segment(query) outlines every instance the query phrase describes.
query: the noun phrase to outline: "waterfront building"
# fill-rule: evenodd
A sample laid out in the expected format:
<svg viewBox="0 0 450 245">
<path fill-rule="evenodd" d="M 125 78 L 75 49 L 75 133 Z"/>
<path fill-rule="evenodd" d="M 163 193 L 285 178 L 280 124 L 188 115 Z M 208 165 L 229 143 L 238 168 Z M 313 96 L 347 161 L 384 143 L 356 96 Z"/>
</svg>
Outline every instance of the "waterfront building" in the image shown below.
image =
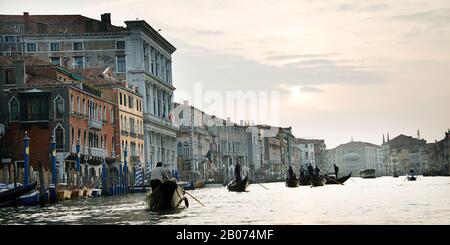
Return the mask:
<svg viewBox="0 0 450 245">
<path fill-rule="evenodd" d="M 450 130 L 444 133 L 444 138 L 441 140 L 433 143 L 429 143 L 425 145 L 424 156 L 422 157 L 426 158 L 426 163 L 423 167 L 423 175 L 450 175 L 450 159 L 449 155 L 450 149 Z"/>
<path fill-rule="evenodd" d="M 384 159 L 384 164 L 385 174 L 392 175 L 394 172 L 398 174 L 404 174 L 409 173 L 410 169 L 414 169 L 415 172 L 421 174 L 423 173 L 423 167 L 426 163 L 426 160 L 424 156 L 426 147 L 426 141 L 422 139 L 412 137 L 401 134 L 396 137 L 392 139 L 388 139 L 387 141 L 383 143 Z"/>
<path fill-rule="evenodd" d="M 137 87 L 131 86 L 126 81 L 118 81 L 114 76 L 111 69 L 108 68 L 104 71 L 97 69 L 85 69 L 82 73 L 86 81 L 102 91 L 104 98 L 114 103 L 114 110 L 111 115 L 113 115 L 114 133 L 114 150 L 116 154 L 116 160 L 115 167 L 124 166 L 124 162 L 127 161 L 128 173 L 128 183 L 133 184 L 135 177 L 135 170 L 137 165 L 144 163 L 144 124 L 142 102 L 142 95 L 137 91 Z"/>
<path fill-rule="evenodd" d="M 381 146 L 365 142 L 357 141 L 351 141 L 340 145 L 335 148 L 328 150 L 330 165 L 336 164 L 340 168 L 339 172 L 343 175 L 351 172 L 353 176 L 359 176 L 359 172 L 363 169 L 375 169 L 377 175 L 383 175 L 383 167 L 382 148 Z"/>
<path fill-rule="evenodd" d="M 98 68 L 105 69 L 110 67 L 115 76 L 119 80 L 126 80 L 132 85 L 136 86 L 138 91 L 143 97 L 142 104 L 144 120 L 144 152 L 145 163 L 151 165 L 158 161 L 162 161 L 165 165 L 172 169 L 176 169 L 176 128 L 172 125 L 170 112 L 172 108 L 174 87 L 172 81 L 172 54 L 176 49 L 144 20 L 137 20 L 125 21 L 125 27 L 111 25 L 111 15 L 107 13 L 101 15 L 101 21 L 78 15 L 30 15 L 26 12 L 22 15 L 0 15 L 2 26 L 0 33 L 3 42 L 0 46 L 0 55 L 6 55 L 27 54 L 36 56 L 67 69 L 81 70 L 88 68 Z"/>
<path fill-rule="evenodd" d="M 315 159 L 314 142 L 308 139 L 304 139 L 300 138 L 297 141 L 301 154 L 301 167 L 302 165 L 305 170 L 311 164 L 314 168 L 316 165 Z"/>
<path fill-rule="evenodd" d="M 72 185 L 79 184 L 95 186 L 100 185 L 99 180 L 102 163 L 112 164 L 115 160 L 113 146 L 114 130 L 112 120 L 113 103 L 103 98 L 101 91 L 82 82 L 81 77 L 65 69 L 34 57 L 25 57 L 25 59 L 16 59 L 9 57 L 0 57 L 1 64 L 0 79 L 4 97 L 1 101 L 8 101 L 1 104 L 1 111 L 8 111 L 8 117 L 4 118 L 6 129 L 5 143 L 6 149 L 3 153 L 2 158 L 10 158 L 10 165 L 2 170 L 8 174 L 11 181 L 12 164 L 17 163 L 23 172 L 23 140 L 26 130 L 30 141 L 30 173 L 37 169 L 40 163 L 45 170 L 46 183 L 50 183 L 49 178 L 50 161 L 49 156 L 49 144 L 54 134 L 56 142 L 56 153 L 58 177 L 58 182 L 65 182 Z M 80 173 L 76 173 L 76 145 L 80 144 Z"/>
</svg>

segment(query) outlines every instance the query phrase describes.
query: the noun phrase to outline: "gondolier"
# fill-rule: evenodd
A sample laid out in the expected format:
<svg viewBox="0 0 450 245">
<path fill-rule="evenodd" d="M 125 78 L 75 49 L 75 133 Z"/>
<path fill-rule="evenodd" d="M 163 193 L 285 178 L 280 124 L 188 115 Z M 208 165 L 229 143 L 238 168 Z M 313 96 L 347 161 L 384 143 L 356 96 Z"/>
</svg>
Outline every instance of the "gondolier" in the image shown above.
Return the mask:
<svg viewBox="0 0 450 245">
<path fill-rule="evenodd" d="M 289 179 L 293 179 L 294 177 L 294 172 L 292 168 L 292 166 L 289 166 L 288 172 L 289 178 Z"/>
<path fill-rule="evenodd" d="M 241 168 L 239 163 L 236 163 L 235 170 L 235 177 L 236 181 L 240 181 L 242 180 L 241 175 Z"/>
<path fill-rule="evenodd" d="M 157 162 L 156 167 L 151 170 L 150 184 L 153 192 L 154 191 L 155 191 L 158 186 L 162 184 L 163 179 L 169 179 L 167 174 L 163 168 L 162 166 L 162 162 Z"/>
<path fill-rule="evenodd" d="M 334 170 L 336 178 L 336 179 L 339 178 L 338 175 L 339 169 L 337 165 L 335 163 L 334 166 Z"/>
</svg>

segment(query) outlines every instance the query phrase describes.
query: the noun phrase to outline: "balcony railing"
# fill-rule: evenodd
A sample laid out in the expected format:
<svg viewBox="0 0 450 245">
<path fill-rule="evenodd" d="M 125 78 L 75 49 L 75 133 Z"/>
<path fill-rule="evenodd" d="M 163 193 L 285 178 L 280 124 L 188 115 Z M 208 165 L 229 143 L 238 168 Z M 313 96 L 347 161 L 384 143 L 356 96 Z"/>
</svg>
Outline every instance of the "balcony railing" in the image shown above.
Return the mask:
<svg viewBox="0 0 450 245">
<path fill-rule="evenodd" d="M 80 147 L 80 154 L 88 155 L 86 154 L 88 154 L 87 147 L 81 146 Z M 76 145 L 72 145 L 71 153 L 72 151 L 72 153 L 76 153 Z"/>
<path fill-rule="evenodd" d="M 158 123 L 163 126 L 169 127 L 170 128 L 175 129 L 177 128 L 173 126 L 172 122 L 167 119 L 163 118 L 153 115 L 150 113 L 144 113 L 144 120 L 145 122 Z"/>
<path fill-rule="evenodd" d="M 95 157 L 105 157 L 106 155 L 106 150 L 99 148 L 90 147 L 89 150 L 89 155 Z"/>
<path fill-rule="evenodd" d="M 121 132 L 122 135 L 129 135 L 129 131 L 122 129 Z"/>
<path fill-rule="evenodd" d="M 90 118 L 88 122 L 89 128 L 92 128 L 101 130 L 102 128 L 102 122 L 98 120 L 91 119 Z"/>
</svg>

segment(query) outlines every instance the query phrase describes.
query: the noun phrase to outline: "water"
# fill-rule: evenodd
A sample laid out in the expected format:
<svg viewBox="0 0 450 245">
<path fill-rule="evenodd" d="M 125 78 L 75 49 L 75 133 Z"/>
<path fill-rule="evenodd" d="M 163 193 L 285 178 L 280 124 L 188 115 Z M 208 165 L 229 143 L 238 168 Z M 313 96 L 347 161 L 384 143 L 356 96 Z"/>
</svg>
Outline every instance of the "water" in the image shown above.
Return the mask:
<svg viewBox="0 0 450 245">
<path fill-rule="evenodd" d="M 66 201 L 55 205 L 42 208 L 36 207 L 25 207 L 0 209 L 0 224 L 176 224 L 180 225 L 215 224 L 450 224 L 450 177 L 421 177 L 415 182 L 404 181 L 405 177 L 401 175 L 399 178 L 385 177 L 374 179 L 351 178 L 343 185 L 333 185 L 311 188 L 307 186 L 301 186 L 297 188 L 287 188 L 284 183 L 271 183 L 263 184 L 269 191 L 257 184 L 251 184 L 248 188 L 248 192 L 242 193 L 228 192 L 226 188 L 221 186 L 211 187 L 195 190 L 189 192 L 207 206 L 203 207 L 194 200 L 188 196 L 190 204 L 188 209 L 166 213 L 156 213 L 148 211 L 144 202 L 145 194 L 134 194 L 122 197 L 108 197 Z"/>
</svg>

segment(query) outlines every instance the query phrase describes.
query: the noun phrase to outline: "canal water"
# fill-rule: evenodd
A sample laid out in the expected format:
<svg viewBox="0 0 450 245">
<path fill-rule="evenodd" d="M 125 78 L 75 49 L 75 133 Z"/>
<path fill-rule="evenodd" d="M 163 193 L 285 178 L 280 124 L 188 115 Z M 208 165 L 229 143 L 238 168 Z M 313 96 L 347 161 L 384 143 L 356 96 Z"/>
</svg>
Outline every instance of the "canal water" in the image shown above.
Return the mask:
<svg viewBox="0 0 450 245">
<path fill-rule="evenodd" d="M 148 211 L 144 202 L 145 194 L 132 194 L 127 196 L 94 198 L 79 200 L 70 200 L 42 208 L 38 207 L 25 207 L 0 209 L 0 224 L 175 224 L 179 225 L 216 224 L 399 224 L 450 224 L 450 177 L 421 177 L 415 182 L 405 181 L 404 175 L 398 178 L 386 177 L 371 179 L 352 178 L 343 185 L 331 185 L 320 187 L 301 186 L 296 188 L 287 188 L 284 183 L 267 183 L 263 184 L 268 190 L 257 184 L 251 184 L 245 193 L 228 192 L 224 186 L 207 187 L 189 192 L 207 206 L 205 208 L 189 197 L 190 207 L 184 210 L 166 213 L 156 213 Z"/>
</svg>

